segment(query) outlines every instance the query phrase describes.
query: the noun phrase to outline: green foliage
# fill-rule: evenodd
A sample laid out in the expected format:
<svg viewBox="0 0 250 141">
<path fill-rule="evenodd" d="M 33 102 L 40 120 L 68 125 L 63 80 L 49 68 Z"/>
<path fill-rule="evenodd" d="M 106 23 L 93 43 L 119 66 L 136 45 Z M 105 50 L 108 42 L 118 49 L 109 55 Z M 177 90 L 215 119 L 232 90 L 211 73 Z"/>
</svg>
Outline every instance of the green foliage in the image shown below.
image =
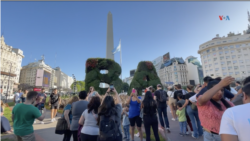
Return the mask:
<svg viewBox="0 0 250 141">
<path fill-rule="evenodd" d="M 89 58 L 86 62 L 86 68 L 85 89 L 87 91 L 89 91 L 89 89 L 92 85 L 94 87 L 96 91 L 100 94 L 105 94 L 107 90 L 107 88 L 101 88 L 99 87 L 100 83 L 114 84 L 115 88 L 116 88 L 117 92 L 121 92 L 122 86 L 122 82 L 120 78 L 119 77 L 121 73 L 121 68 L 119 64 L 114 61 L 110 59 L 102 58 Z M 100 71 L 103 70 L 108 70 L 108 74 L 101 74 Z"/>
<path fill-rule="evenodd" d="M 76 81 L 76 92 L 79 92 L 85 90 L 85 82 L 83 81 Z M 71 89 L 74 90 L 74 83 L 71 84 Z"/>
<path fill-rule="evenodd" d="M 13 123 L 11 118 L 12 114 L 12 113 L 9 107 L 5 107 L 4 110 L 4 115 L 8 120 L 10 124 L 10 126 L 13 126 Z"/>
<path fill-rule="evenodd" d="M 153 62 L 147 61 L 141 61 L 138 65 L 137 69 L 135 73 L 132 81 L 129 88 L 128 94 L 130 94 L 132 90 L 132 88 L 134 88 L 138 90 L 138 94 L 140 95 L 142 94 L 142 90 L 146 88 L 146 87 L 153 86 L 156 90 L 157 84 L 161 84 L 161 82 L 156 72 L 156 70 L 152 63 Z"/>
<path fill-rule="evenodd" d="M 122 87 L 122 91 L 123 89 L 125 93 L 126 92 L 129 90 L 129 84 L 125 82 L 123 82 Z"/>
</svg>

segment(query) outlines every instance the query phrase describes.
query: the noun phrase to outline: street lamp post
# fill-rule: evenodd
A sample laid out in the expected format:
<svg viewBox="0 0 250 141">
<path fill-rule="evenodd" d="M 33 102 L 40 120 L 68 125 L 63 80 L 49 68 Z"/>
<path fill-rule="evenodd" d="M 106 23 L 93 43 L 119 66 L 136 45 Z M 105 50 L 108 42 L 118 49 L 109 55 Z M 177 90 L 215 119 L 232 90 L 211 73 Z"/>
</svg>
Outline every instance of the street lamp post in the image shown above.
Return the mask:
<svg viewBox="0 0 250 141">
<path fill-rule="evenodd" d="M 10 76 L 12 65 L 12 63 L 10 63 L 10 66 L 9 77 L 7 89 L 6 98 L 5 102 L 7 102 L 8 97 L 9 93 L 9 86 Z"/>
</svg>

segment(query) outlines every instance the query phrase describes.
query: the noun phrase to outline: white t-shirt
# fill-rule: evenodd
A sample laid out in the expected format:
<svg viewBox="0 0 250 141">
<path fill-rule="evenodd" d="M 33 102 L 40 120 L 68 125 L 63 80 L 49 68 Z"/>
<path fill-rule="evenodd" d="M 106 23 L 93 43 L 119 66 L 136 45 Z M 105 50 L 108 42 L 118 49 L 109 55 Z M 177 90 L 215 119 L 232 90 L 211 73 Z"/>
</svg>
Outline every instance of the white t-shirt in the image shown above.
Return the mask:
<svg viewBox="0 0 250 141">
<path fill-rule="evenodd" d="M 167 94 L 169 97 L 174 97 L 174 92 L 172 91 L 168 91 Z"/>
<path fill-rule="evenodd" d="M 229 108 L 225 111 L 222 117 L 220 128 L 220 133 L 218 134 L 224 134 L 237 135 L 239 140 L 240 141 L 249 141 L 250 137 L 250 113 L 249 111 L 250 107 L 250 103 L 246 104 L 245 104 Z"/>
<path fill-rule="evenodd" d="M 191 97 L 188 99 L 192 102 L 197 102 L 196 95 L 198 94 L 196 94 Z"/>
<path fill-rule="evenodd" d="M 20 100 L 20 96 L 21 94 L 20 93 L 16 93 L 15 96 L 15 101 L 16 101 Z"/>
</svg>

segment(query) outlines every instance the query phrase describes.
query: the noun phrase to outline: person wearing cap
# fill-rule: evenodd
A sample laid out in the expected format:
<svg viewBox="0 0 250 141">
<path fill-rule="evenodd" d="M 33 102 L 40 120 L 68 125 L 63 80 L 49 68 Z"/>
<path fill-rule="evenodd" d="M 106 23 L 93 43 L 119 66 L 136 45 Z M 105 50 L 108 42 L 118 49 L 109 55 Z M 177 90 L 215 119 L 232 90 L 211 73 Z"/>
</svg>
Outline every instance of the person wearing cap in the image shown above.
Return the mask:
<svg viewBox="0 0 250 141">
<path fill-rule="evenodd" d="M 168 97 L 167 93 L 163 90 L 162 91 L 162 87 L 161 84 L 158 84 L 157 87 L 157 92 L 156 90 L 154 98 L 157 102 L 157 108 L 159 119 L 161 124 L 161 128 L 165 130 L 165 126 L 163 120 L 162 114 L 163 114 L 166 126 L 166 130 L 167 130 L 169 134 L 170 132 L 169 127 L 169 123 L 167 115 L 167 103 L 166 105 L 167 99 L 163 102 L 160 100 L 162 100 L 161 98 L 165 96 L 166 98 Z"/>
</svg>

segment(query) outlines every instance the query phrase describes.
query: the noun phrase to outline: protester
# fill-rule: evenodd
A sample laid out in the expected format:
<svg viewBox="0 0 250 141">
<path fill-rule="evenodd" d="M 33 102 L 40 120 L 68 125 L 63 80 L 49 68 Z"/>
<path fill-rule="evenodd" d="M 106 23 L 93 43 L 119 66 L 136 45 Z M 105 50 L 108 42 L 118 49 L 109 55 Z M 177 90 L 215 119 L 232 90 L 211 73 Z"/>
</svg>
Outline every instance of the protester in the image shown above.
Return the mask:
<svg viewBox="0 0 250 141">
<path fill-rule="evenodd" d="M 167 92 L 169 99 L 168 101 L 170 102 L 168 103 L 170 108 L 171 112 L 173 118 L 172 119 L 173 121 L 177 120 L 176 111 L 176 104 L 177 102 L 175 98 L 174 100 L 174 94 L 173 87 L 171 86 L 168 87 L 168 92 Z"/>
<path fill-rule="evenodd" d="M 130 126 L 129 117 L 128 118 L 129 114 L 129 105 L 125 105 L 123 109 L 122 116 L 123 116 L 123 120 L 122 125 L 123 125 L 124 135 L 125 135 L 123 139 L 127 139 L 125 140 L 128 141 L 130 140 L 130 134 L 129 130 Z"/>
<path fill-rule="evenodd" d="M 61 98 L 59 93 L 58 95 L 58 91 L 56 88 L 52 91 L 54 92 L 50 95 L 49 104 L 50 107 L 51 105 L 51 122 L 54 122 L 56 120 L 55 117 L 57 113 L 57 109 L 58 110 L 61 103 Z"/>
<path fill-rule="evenodd" d="M 110 88 L 109 88 L 106 93 L 104 97 L 101 105 L 98 110 L 97 126 L 98 124 L 100 129 L 99 134 L 97 141 L 101 141 L 99 140 L 106 141 L 122 141 L 121 119 L 122 105 L 122 104 L 121 100 L 115 88 L 111 91 L 114 93 L 114 98 L 108 94 L 110 94 Z"/>
<path fill-rule="evenodd" d="M 198 137 L 203 135 L 203 130 L 201 126 L 200 120 L 198 114 L 198 110 L 193 108 L 192 109 L 192 104 L 189 100 L 191 97 L 195 95 L 196 94 L 192 91 L 194 86 L 190 85 L 188 85 L 187 88 L 187 90 L 189 93 L 185 95 L 185 105 L 184 103 L 183 107 L 186 107 L 186 112 L 191 121 L 191 125 L 190 126 L 190 122 L 188 122 L 191 129 L 191 127 L 193 128 L 193 132 L 192 137 L 194 138 L 198 138 Z M 195 91 L 200 91 L 198 90 L 197 90 Z"/>
<path fill-rule="evenodd" d="M 26 89 L 25 89 L 23 94 L 21 96 L 22 103 L 24 103 L 26 99 L 27 95 L 28 92 L 30 92 Z"/>
<path fill-rule="evenodd" d="M 231 102 L 224 99 L 223 97 L 224 87 L 232 83 L 235 79 L 230 76 L 228 76 L 220 81 L 218 80 L 214 80 L 208 83 L 207 88 L 208 89 L 204 94 L 199 96 L 197 100 L 197 104 L 199 115 L 200 120 L 204 130 L 204 141 L 210 141 L 212 140 L 217 141 L 221 141 L 219 134 L 221 119 L 223 114 L 226 109 L 231 107 L 234 106 Z"/>
<path fill-rule="evenodd" d="M 241 83 L 238 81 L 236 81 L 235 85 L 236 83 L 236 88 L 234 89 L 238 92 L 241 88 Z"/>
<path fill-rule="evenodd" d="M 21 97 L 23 93 L 22 94 L 21 89 L 15 94 L 14 99 L 15 105 L 19 103 L 20 103 Z"/>
<path fill-rule="evenodd" d="M 242 88 L 243 94 L 243 102 L 244 104 L 227 109 L 224 113 L 222 117 L 220 128 L 220 133 L 222 141 L 249 141 L 250 137 L 250 125 L 249 127 L 250 121 L 250 111 L 249 113 L 250 105 L 250 83 L 248 83 Z"/>
<path fill-rule="evenodd" d="M 154 133 L 155 139 L 156 141 L 160 141 L 158 131 L 158 126 L 157 111 L 156 113 L 157 108 L 157 104 L 155 100 L 153 99 L 152 94 L 149 90 L 148 92 L 146 92 L 144 100 L 143 99 L 142 104 L 141 106 L 143 110 L 143 116 L 144 126 L 146 134 L 146 141 L 150 141 L 150 134 L 151 136 L 150 129 L 151 125 Z"/>
<path fill-rule="evenodd" d="M 18 104 L 13 108 L 12 113 L 12 117 L 14 130 L 14 134 L 17 136 L 17 140 L 20 141 L 36 141 L 33 128 L 32 124 L 33 124 L 35 119 L 42 121 L 44 120 L 46 112 L 46 108 L 42 109 L 44 110 L 42 114 L 39 111 L 34 105 L 36 104 L 36 98 L 38 94 L 38 93 L 34 91 L 29 91 L 31 92 L 28 92 L 26 100 L 24 103 Z"/>
<path fill-rule="evenodd" d="M 5 105 L 1 99 L 1 133 L 3 133 L 10 134 L 14 132 L 12 130 L 10 124 L 7 118 L 5 117 L 4 116 L 4 111 Z"/>
<path fill-rule="evenodd" d="M 66 130 L 64 134 L 63 141 L 70 141 L 72 133 L 70 130 L 70 126 L 72 122 L 72 111 L 71 113 L 72 103 L 73 103 L 80 100 L 79 99 L 77 96 L 73 96 L 68 102 L 63 111 L 62 117 L 64 117 L 67 122 L 68 126 L 68 130 Z"/>
<path fill-rule="evenodd" d="M 167 115 L 167 105 L 166 103 L 168 95 L 167 94 L 163 89 L 162 91 L 162 87 L 159 83 L 157 86 L 157 92 L 156 90 L 154 98 L 157 102 L 157 108 L 159 119 L 161 124 L 161 128 L 165 130 L 165 126 L 163 120 L 163 118 L 164 116 L 164 120 L 166 125 L 166 129 L 168 133 L 170 133 L 169 124 L 168 118 Z M 163 116 L 162 118 L 162 113 L 163 115 Z"/>
<path fill-rule="evenodd" d="M 187 124 L 186 119 L 187 121 L 185 113 L 185 108 L 179 109 L 182 107 L 182 103 L 180 100 L 177 104 L 177 108 L 178 108 L 176 112 L 176 114 L 178 117 L 180 128 L 180 135 L 183 136 L 185 135 L 186 131 Z"/>
<path fill-rule="evenodd" d="M 91 86 L 89 90 L 88 97 L 87 98 L 89 102 L 93 96 L 99 96 L 100 98 L 100 96 L 97 91 L 96 92 L 93 86 Z"/>
<path fill-rule="evenodd" d="M 140 112 L 141 100 L 137 97 L 138 91 L 135 89 L 133 89 L 131 94 L 130 95 L 129 99 L 127 100 L 127 104 L 128 104 L 130 108 L 129 109 L 129 117 L 131 129 L 131 135 L 132 141 L 134 141 L 134 137 L 135 123 L 137 127 L 137 128 L 141 141 L 143 140 L 142 129 L 141 131 L 142 120 L 140 116 Z"/>
<path fill-rule="evenodd" d="M 37 105 L 36 106 L 39 110 L 41 113 L 42 113 L 46 100 L 47 97 L 45 93 L 45 89 L 43 87 L 41 90 L 41 93 L 38 93 L 36 100 L 37 100 Z M 44 124 L 43 120 L 41 123 L 42 124 Z"/>
<path fill-rule="evenodd" d="M 99 126 L 97 125 L 98 109 L 101 103 L 101 101 L 99 97 L 97 96 L 93 96 L 95 97 L 92 97 L 88 105 L 88 108 L 83 112 L 79 121 L 79 124 L 83 126 L 81 130 L 81 141 L 96 141 L 99 134 Z"/>
<path fill-rule="evenodd" d="M 79 120 L 84 110 L 85 111 L 87 108 L 87 106 L 89 103 L 86 98 L 87 98 L 87 94 L 86 91 L 82 91 L 80 92 L 79 93 L 79 101 L 72 103 L 71 108 L 72 106 L 71 110 L 72 114 L 72 121 L 70 125 L 70 129 L 72 133 L 73 137 L 73 139 L 74 141 L 78 141 L 78 134 Z"/>
</svg>

